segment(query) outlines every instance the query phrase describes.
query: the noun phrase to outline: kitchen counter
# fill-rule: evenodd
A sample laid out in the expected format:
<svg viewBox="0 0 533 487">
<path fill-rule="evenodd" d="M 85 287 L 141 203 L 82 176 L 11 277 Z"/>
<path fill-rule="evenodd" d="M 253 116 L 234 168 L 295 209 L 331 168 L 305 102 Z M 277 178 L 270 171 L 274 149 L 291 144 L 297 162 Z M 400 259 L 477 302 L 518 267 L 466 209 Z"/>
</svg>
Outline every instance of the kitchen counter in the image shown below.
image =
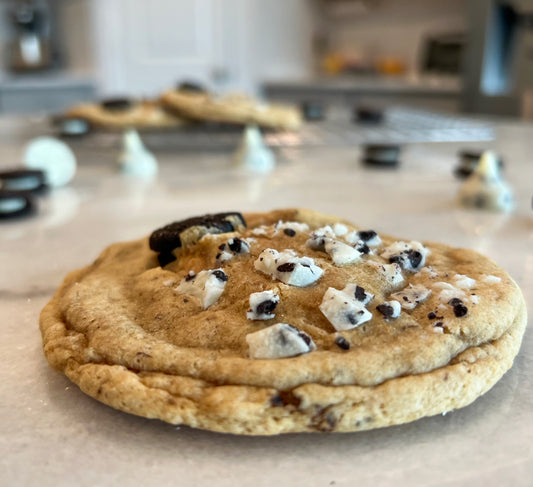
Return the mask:
<svg viewBox="0 0 533 487">
<path fill-rule="evenodd" d="M 478 142 L 414 143 L 405 145 L 397 170 L 371 170 L 359 164 L 360 148 L 352 144 L 331 146 L 280 145 L 276 148 L 277 166 L 269 175 L 252 175 L 232 166 L 229 150 L 187 151 L 157 147 L 157 138 L 151 144 L 160 164 L 160 176 L 154 181 L 131 180 L 116 173 L 114 165 L 118 152 L 117 139 L 106 137 L 69 141 L 78 158 L 78 172 L 70 185 L 40 197 L 38 215 L 24 220 L 0 223 L 0 355 L 4 364 L 0 371 L 0 485 L 71 486 L 160 485 L 217 486 L 353 486 L 531 485 L 533 474 L 533 339 L 531 323 L 514 366 L 493 389 L 467 408 L 400 426 L 353 434 L 303 434 L 267 438 L 230 436 L 170 425 L 118 412 L 86 396 L 65 377 L 49 367 L 42 353 L 37 316 L 67 272 L 93 261 L 105 246 L 117 241 L 137 238 L 168 222 L 203 213 L 228 210 L 259 211 L 288 206 L 302 206 L 336 214 L 377 231 L 419 240 L 436 240 L 481 251 L 507 270 L 523 289 L 530 312 L 533 308 L 533 164 L 531 160 L 532 125 L 500 124 L 494 127 L 494 139 Z M 459 209 L 453 202 L 460 183 L 452 175 L 459 148 L 495 148 L 506 160 L 505 176 L 515 192 L 516 209 L 509 217 Z M 23 143 L 50 130 L 41 120 L 4 118 L 0 120 L 0 167 L 14 166 L 20 160 Z"/>
</svg>

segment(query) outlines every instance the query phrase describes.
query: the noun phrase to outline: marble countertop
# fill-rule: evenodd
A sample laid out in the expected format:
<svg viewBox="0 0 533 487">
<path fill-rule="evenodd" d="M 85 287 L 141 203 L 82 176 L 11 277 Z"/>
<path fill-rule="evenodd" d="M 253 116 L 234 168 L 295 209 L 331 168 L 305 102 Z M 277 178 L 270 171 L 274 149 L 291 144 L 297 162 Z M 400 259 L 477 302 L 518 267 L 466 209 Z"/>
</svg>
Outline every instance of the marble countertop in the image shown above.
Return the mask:
<svg viewBox="0 0 533 487">
<path fill-rule="evenodd" d="M 481 251 L 507 270 L 522 287 L 530 313 L 533 308 L 533 162 L 531 158 L 532 125 L 502 124 L 495 128 L 495 140 L 479 142 L 415 143 L 403 147 L 400 167 L 395 170 L 371 170 L 361 165 L 358 146 L 276 147 L 277 167 L 267 175 L 252 175 L 231 166 L 231 153 L 223 151 L 154 150 L 160 165 L 159 177 L 151 182 L 125 178 L 114 170 L 119 147 L 109 144 L 70 142 L 78 158 L 78 170 L 73 183 L 39 198 L 39 214 L 29 219 L 0 223 L 0 356 L 4 365 L 0 369 L 0 485 L 71 486 L 157 485 L 220 486 L 250 485 L 361 486 L 531 485 L 533 474 L 533 341 L 531 323 L 514 366 L 491 391 L 466 408 L 404 425 L 354 434 L 314 434 L 273 437 L 242 437 L 211 433 L 135 417 L 112 409 L 88 397 L 62 375 L 50 369 L 42 353 L 37 316 L 67 272 L 91 262 L 106 245 L 116 241 L 137 238 L 170 221 L 207 212 L 233 210 L 254 211 L 296 205 L 334 213 L 381 232 L 422 240 L 436 240 Z M 451 174 L 457 162 L 457 150 L 465 148 L 493 148 L 506 159 L 505 177 L 514 190 L 517 208 L 509 217 L 462 210 L 453 202 L 460 183 Z M 39 121 L 0 119 L 0 167 L 18 165 L 24 144 L 32 137 L 47 131 Z"/>
</svg>

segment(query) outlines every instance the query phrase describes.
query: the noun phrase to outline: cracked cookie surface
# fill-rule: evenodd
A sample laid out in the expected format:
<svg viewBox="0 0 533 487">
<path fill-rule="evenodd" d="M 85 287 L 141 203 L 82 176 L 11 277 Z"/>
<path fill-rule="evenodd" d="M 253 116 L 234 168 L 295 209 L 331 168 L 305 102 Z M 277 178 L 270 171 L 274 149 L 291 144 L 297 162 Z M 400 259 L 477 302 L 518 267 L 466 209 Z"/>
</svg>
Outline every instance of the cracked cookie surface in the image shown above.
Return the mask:
<svg viewBox="0 0 533 487">
<path fill-rule="evenodd" d="M 88 394 L 113 407 L 141 416 L 218 431 L 245 434 L 272 434 L 309 431 L 354 431 L 402 423 L 467 405 L 490 388 L 509 369 L 518 350 L 527 319 L 523 296 L 513 280 L 500 267 L 476 252 L 435 243 L 402 241 L 311 210 L 292 209 L 244 215 L 247 226 L 233 232 L 203 235 L 198 241 L 172 249 L 174 260 L 161 267 L 146 238 L 109 246 L 91 266 L 69 274 L 41 315 L 40 323 L 46 359 Z M 329 250 L 331 242 L 367 250 L 353 260 L 340 260 Z M 277 296 L 270 313 L 250 313 L 252 296 Z M 236 238 L 247 252 L 233 251 L 226 260 L 219 255 L 235 246 Z M 194 276 L 206 276 L 200 287 L 191 288 Z M 299 275 L 314 272 L 313 279 L 300 280 Z M 270 248 L 268 262 L 258 260 Z"/>
</svg>

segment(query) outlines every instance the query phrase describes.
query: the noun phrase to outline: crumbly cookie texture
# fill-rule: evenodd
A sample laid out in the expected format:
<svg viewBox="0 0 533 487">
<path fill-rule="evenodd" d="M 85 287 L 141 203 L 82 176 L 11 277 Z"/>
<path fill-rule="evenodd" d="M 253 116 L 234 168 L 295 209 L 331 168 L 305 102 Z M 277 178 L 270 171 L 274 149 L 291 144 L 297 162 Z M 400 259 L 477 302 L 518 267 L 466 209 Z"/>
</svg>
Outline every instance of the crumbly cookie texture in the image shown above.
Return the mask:
<svg viewBox="0 0 533 487">
<path fill-rule="evenodd" d="M 215 431 L 253 435 L 322 431 L 348 432 L 399 424 L 466 406 L 493 386 L 512 365 L 527 322 L 525 302 L 517 285 L 500 267 L 474 251 L 433 243 L 396 239 L 331 216 L 303 209 L 291 209 L 244 215 L 246 226 L 237 224 L 235 231 L 204 235 L 172 250 L 172 256 L 162 268 L 157 253 L 149 248 L 148 238 L 109 246 L 89 267 L 70 273 L 41 314 L 40 325 L 46 358 L 55 369 L 63 372 L 87 394 L 112 407 L 141 416 Z M 338 262 L 325 246 L 329 242 L 369 249 L 352 262 Z M 268 248 L 268 263 L 264 265 L 258 263 Z"/>
<path fill-rule="evenodd" d="M 117 110 L 110 110 L 97 103 L 82 103 L 68 109 L 64 115 L 65 118 L 77 118 L 85 120 L 92 126 L 103 129 L 115 130 L 128 129 L 158 129 L 179 127 L 188 123 L 180 117 L 165 110 L 159 102 L 155 101 L 139 101 L 134 103 L 128 108 Z"/>
<path fill-rule="evenodd" d="M 265 128 L 288 130 L 298 130 L 301 125 L 301 115 L 298 109 L 291 106 L 276 104 L 261 104 L 256 100 L 247 96 L 235 94 L 221 97 L 216 97 L 208 93 L 200 93 L 181 90 L 170 90 L 162 94 L 161 99 L 162 105 L 179 116 L 194 120 L 221 123 L 244 125 L 255 125 Z"/>
</svg>

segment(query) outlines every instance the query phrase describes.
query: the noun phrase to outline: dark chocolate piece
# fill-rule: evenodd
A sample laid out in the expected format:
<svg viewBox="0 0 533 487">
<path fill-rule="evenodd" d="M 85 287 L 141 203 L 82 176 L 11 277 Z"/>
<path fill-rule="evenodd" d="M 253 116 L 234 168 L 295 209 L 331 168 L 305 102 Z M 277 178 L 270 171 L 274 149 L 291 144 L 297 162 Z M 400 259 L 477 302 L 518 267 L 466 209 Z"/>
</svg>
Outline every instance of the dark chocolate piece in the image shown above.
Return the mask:
<svg viewBox="0 0 533 487">
<path fill-rule="evenodd" d="M 363 302 L 364 302 L 366 298 L 366 294 L 365 289 L 360 286 L 356 285 L 355 292 L 355 297 L 358 301 Z"/>
<path fill-rule="evenodd" d="M 350 349 L 350 345 L 348 341 L 341 335 L 337 335 L 335 339 L 334 343 L 342 349 L 346 350 Z"/>
<path fill-rule="evenodd" d="M 212 271 L 212 274 L 219 280 L 223 282 L 227 281 L 228 280 L 228 276 L 221 270 L 217 269 L 217 270 Z"/>
<path fill-rule="evenodd" d="M 366 242 L 376 237 L 377 235 L 376 231 L 371 230 L 368 230 L 364 231 L 358 231 L 357 234 L 360 240 L 364 242 Z"/>
<path fill-rule="evenodd" d="M 392 306 L 385 304 L 381 304 L 375 307 L 381 313 L 382 313 L 385 318 L 390 318 L 394 314 L 394 310 Z"/>
<path fill-rule="evenodd" d="M 265 300 L 257 305 L 256 312 L 256 314 L 260 315 L 265 314 L 272 314 L 275 309 L 276 308 L 278 303 L 277 301 L 269 300 Z"/>
<path fill-rule="evenodd" d="M 294 237 L 296 235 L 296 231 L 290 228 L 285 228 L 283 231 L 285 235 L 292 237 Z"/>
<path fill-rule="evenodd" d="M 279 265 L 276 269 L 280 272 L 293 272 L 295 267 L 295 264 L 290 262 L 287 262 L 287 263 Z"/>
</svg>

